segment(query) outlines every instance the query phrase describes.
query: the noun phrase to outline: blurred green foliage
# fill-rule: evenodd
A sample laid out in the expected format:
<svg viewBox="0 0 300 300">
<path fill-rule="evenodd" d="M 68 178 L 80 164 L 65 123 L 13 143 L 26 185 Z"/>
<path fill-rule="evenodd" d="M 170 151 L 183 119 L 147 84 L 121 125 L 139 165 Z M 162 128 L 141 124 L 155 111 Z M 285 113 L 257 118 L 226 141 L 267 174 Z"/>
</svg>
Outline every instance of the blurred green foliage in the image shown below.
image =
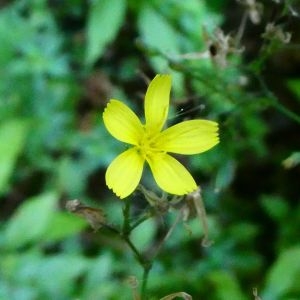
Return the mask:
<svg viewBox="0 0 300 300">
<path fill-rule="evenodd" d="M 104 183 L 105 167 L 124 147 L 108 135 L 101 120 L 101 113 L 110 97 L 126 101 L 141 114 L 142 108 L 142 94 L 146 90 L 143 73 L 150 77 L 159 72 L 169 72 L 173 75 L 171 123 L 184 118 L 208 118 L 220 122 L 221 142 L 216 149 L 184 161 L 202 187 L 207 208 L 210 237 L 215 243 L 206 249 L 201 246 L 202 227 L 197 219 L 178 225 L 155 262 L 149 281 L 149 299 L 158 299 L 175 292 L 185 291 L 197 299 L 254 299 L 252 288 L 257 288 L 262 300 L 299 299 L 300 257 L 299 150 L 300 96 L 299 51 L 300 6 L 293 1 L 265 1 L 261 24 L 253 25 L 248 19 L 241 38 L 235 46 L 245 50 L 230 53 L 226 69 L 213 63 L 213 40 L 215 29 L 221 26 L 227 32 L 238 33 L 243 15 L 250 8 L 233 1 L 165 0 L 98 0 L 92 1 L 21 0 L 1 2 L 0 17 L 0 243 L 0 299 L 20 300 L 45 299 L 132 299 L 132 292 L 126 278 L 132 274 L 141 280 L 141 271 L 130 252 L 119 239 L 103 229 L 94 234 L 84 220 L 65 212 L 65 200 L 77 198 L 83 202 L 103 209 L 112 223 L 121 224 L 123 203 L 112 195 Z M 133 241 L 143 250 L 151 249 L 167 226 L 173 223 L 176 212 L 172 212 L 164 218 L 150 219 L 133 232 Z M 260 37 L 268 23 L 282 20 L 282 28 L 292 33 L 292 44 L 269 48 L 270 43 Z M 185 59 L 184 54 L 204 52 L 209 49 L 211 58 Z M 134 202 L 136 211 L 143 210 L 146 201 L 137 194 Z"/>
</svg>

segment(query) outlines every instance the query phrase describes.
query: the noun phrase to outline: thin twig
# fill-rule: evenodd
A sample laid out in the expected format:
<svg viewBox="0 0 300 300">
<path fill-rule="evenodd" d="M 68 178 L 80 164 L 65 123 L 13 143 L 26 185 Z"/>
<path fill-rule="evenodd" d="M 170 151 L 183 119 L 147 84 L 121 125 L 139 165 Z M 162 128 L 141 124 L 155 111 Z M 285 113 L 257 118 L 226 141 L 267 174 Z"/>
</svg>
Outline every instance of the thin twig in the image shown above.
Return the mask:
<svg viewBox="0 0 300 300">
<path fill-rule="evenodd" d="M 270 100 L 270 105 L 271 105 L 278 110 L 284 114 L 291 119 L 295 121 L 300 124 L 300 116 L 295 113 L 287 108 L 281 104 L 276 96 L 270 91 L 266 85 L 266 84 L 259 74 L 256 74 L 256 77 L 263 91 Z"/>
<path fill-rule="evenodd" d="M 238 31 L 235 38 L 235 45 L 236 47 L 240 45 L 241 40 L 245 30 L 247 18 L 248 18 L 248 12 L 245 11 L 242 17 L 240 26 L 239 27 Z"/>
<path fill-rule="evenodd" d="M 180 219 L 182 219 L 182 212 L 180 211 L 177 216 L 174 222 L 167 232 L 165 236 L 163 238 L 159 243 L 156 248 L 154 254 L 153 252 L 152 257 L 151 259 L 154 260 L 154 259 L 158 254 L 164 243 L 166 242 L 173 232 L 178 223 L 179 223 Z"/>
</svg>

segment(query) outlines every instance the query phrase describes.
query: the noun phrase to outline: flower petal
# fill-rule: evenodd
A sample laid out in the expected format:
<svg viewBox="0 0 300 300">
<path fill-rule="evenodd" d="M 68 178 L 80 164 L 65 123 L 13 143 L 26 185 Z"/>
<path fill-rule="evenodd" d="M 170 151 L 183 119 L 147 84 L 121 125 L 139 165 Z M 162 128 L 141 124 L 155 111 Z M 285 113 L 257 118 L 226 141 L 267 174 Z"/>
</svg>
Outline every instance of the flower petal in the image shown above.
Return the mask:
<svg viewBox="0 0 300 300">
<path fill-rule="evenodd" d="M 117 100 L 111 99 L 104 111 L 103 116 L 103 120 L 106 127 L 109 132 L 113 136 L 117 139 L 123 142 L 135 145 L 137 145 L 144 131 L 143 126 L 140 121 L 136 115 L 128 106 Z"/>
<path fill-rule="evenodd" d="M 112 189 L 115 194 L 122 199 L 126 197 L 132 193 L 136 188 L 141 178 L 143 170 L 144 159 L 139 153 L 136 148 L 130 148 L 115 158 L 109 166 L 106 172 L 105 178 L 107 186 Z"/>
<path fill-rule="evenodd" d="M 151 82 L 147 90 L 145 97 L 145 118 L 146 122 L 145 126 L 148 132 L 155 132 L 153 133 L 159 132 L 162 128 L 166 120 L 168 113 L 170 96 L 171 84 L 171 75 L 156 75 L 154 79 Z"/>
<path fill-rule="evenodd" d="M 169 193 L 178 195 L 182 195 L 187 194 L 197 189 L 197 186 L 193 178 L 186 168 L 178 161 L 171 156 L 165 153 L 160 153 L 147 158 L 149 164 L 155 180 L 160 188 Z"/>
<path fill-rule="evenodd" d="M 216 122 L 205 120 L 189 120 L 177 124 L 168 128 L 159 134 L 155 142 L 156 148 L 163 151 L 176 153 L 181 154 L 194 154 L 203 152 L 208 150 L 214 146 L 219 143 L 218 130 L 218 125 Z"/>
</svg>

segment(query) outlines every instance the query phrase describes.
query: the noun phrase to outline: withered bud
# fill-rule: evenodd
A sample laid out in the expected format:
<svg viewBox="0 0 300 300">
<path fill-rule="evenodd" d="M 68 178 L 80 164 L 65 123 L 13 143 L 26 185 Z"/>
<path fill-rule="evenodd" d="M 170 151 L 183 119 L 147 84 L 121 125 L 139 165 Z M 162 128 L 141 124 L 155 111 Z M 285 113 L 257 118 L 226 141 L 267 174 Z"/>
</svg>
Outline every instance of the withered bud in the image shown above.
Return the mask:
<svg viewBox="0 0 300 300">
<path fill-rule="evenodd" d="M 224 68 L 228 65 L 228 63 L 227 59 L 229 54 L 238 53 L 240 53 L 244 50 L 241 48 L 237 48 L 235 39 L 229 34 L 225 35 L 222 29 L 218 28 L 214 31 L 214 35 L 212 36 L 209 35 L 205 28 L 203 28 L 203 37 L 208 47 L 209 56 L 213 62 L 217 67 Z"/>
<path fill-rule="evenodd" d="M 290 169 L 300 164 L 300 152 L 295 152 L 293 153 L 288 157 L 284 160 L 283 160 L 282 164 L 285 169 Z"/>
<path fill-rule="evenodd" d="M 261 18 L 263 11 L 263 7 L 262 3 L 258 2 L 257 2 L 254 0 L 237 0 L 237 2 L 238 2 L 245 6 L 247 10 L 249 18 L 253 24 L 258 24 L 261 22 Z"/>
<path fill-rule="evenodd" d="M 133 298 L 133 300 L 141 300 L 141 298 L 138 292 L 139 282 L 137 278 L 134 276 L 133 275 L 129 276 L 126 280 L 126 281 L 129 285 L 132 290 Z"/>
<path fill-rule="evenodd" d="M 81 217 L 85 219 L 95 231 L 99 230 L 106 222 L 106 219 L 104 213 L 101 209 L 89 207 L 89 206 L 82 205 L 80 201 L 77 199 L 73 200 L 71 200 L 66 202 L 66 206 L 65 206 L 68 211 Z"/>
<path fill-rule="evenodd" d="M 286 44 L 290 42 L 291 38 L 291 33 L 289 32 L 284 32 L 280 26 L 276 25 L 273 23 L 268 23 L 266 26 L 265 31 L 262 35 L 263 38 L 270 40 L 276 40 L 284 44 Z"/>
<path fill-rule="evenodd" d="M 185 300 L 192 300 L 192 296 L 188 294 L 185 292 L 175 292 L 177 293 L 173 293 L 162 298 L 159 300 L 170 300 L 174 299 L 178 297 L 180 297 Z"/>
<path fill-rule="evenodd" d="M 207 221 L 207 217 L 204 203 L 202 197 L 201 193 L 201 189 L 199 186 L 198 189 L 190 193 L 186 196 L 186 200 L 189 206 L 194 208 L 196 212 L 197 218 L 199 219 L 200 223 L 202 226 L 204 234 L 204 236 L 202 240 L 202 246 L 204 247 L 208 247 L 212 245 L 213 241 L 209 239 L 209 230 Z"/>
<path fill-rule="evenodd" d="M 150 205 L 152 207 L 159 213 L 166 213 L 169 209 L 170 206 L 166 195 L 164 194 L 160 197 L 155 193 L 154 192 L 147 189 L 144 186 L 140 184 L 138 187 L 138 188 L 144 196 L 146 200 Z"/>
<path fill-rule="evenodd" d="M 223 68 L 227 67 L 228 63 L 227 59 L 229 54 L 240 53 L 245 49 L 241 48 L 237 48 L 236 44 L 236 40 L 230 35 L 224 35 L 223 31 L 219 27 L 215 30 L 213 35 L 210 35 L 207 31 L 205 27 L 203 27 L 202 36 L 203 34 L 203 39 L 206 44 L 207 49 L 202 52 L 196 52 L 188 53 L 180 55 L 180 58 L 187 59 L 205 59 L 209 58 L 213 63 L 216 67 Z"/>
<path fill-rule="evenodd" d="M 255 298 L 253 299 L 258 300 L 262 300 L 258 295 L 258 291 L 256 287 L 254 288 L 253 288 L 252 292 L 253 290 L 253 295 Z"/>
</svg>

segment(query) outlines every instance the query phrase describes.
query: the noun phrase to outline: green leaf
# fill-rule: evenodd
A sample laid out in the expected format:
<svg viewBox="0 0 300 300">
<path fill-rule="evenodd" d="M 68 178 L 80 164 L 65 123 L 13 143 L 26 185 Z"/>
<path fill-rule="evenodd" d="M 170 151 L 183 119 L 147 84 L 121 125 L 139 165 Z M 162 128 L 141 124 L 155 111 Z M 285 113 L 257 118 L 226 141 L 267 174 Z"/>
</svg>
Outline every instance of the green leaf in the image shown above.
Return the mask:
<svg viewBox="0 0 300 300">
<path fill-rule="evenodd" d="M 104 252 L 98 257 L 94 260 L 92 265 L 89 269 L 88 273 L 85 280 L 84 288 L 88 293 L 88 291 L 92 291 L 95 287 L 99 286 L 99 283 L 105 282 L 106 280 L 110 280 L 111 275 L 113 268 L 116 263 L 110 252 Z"/>
<path fill-rule="evenodd" d="M 158 12 L 149 5 L 145 4 L 142 8 L 140 12 L 138 22 L 138 26 L 140 33 L 142 39 L 145 44 L 145 46 L 158 51 L 160 53 L 174 59 L 174 55 L 176 58 L 180 53 L 180 40 L 179 36 L 175 30 L 165 18 Z M 161 56 L 150 56 L 149 58 L 150 62 L 155 70 L 159 73 L 165 73 L 169 69 L 168 65 L 169 63 L 167 59 Z M 172 90 L 176 95 L 178 97 L 184 95 L 183 87 L 184 83 L 183 76 L 180 72 L 172 72 Z"/>
<path fill-rule="evenodd" d="M 90 265 L 90 261 L 82 256 L 61 254 L 59 255 L 53 256 L 43 260 L 40 264 L 38 270 L 39 274 L 36 280 L 40 289 L 48 295 L 47 299 L 72 299 L 71 294 L 76 286 L 75 285 L 76 280 L 81 276 L 89 269 Z"/>
<path fill-rule="evenodd" d="M 288 215 L 290 209 L 288 203 L 282 198 L 276 195 L 263 195 L 260 201 L 263 208 L 266 212 L 273 220 L 280 221 L 284 220 Z"/>
<path fill-rule="evenodd" d="M 83 229 L 88 226 L 88 224 L 84 219 L 66 212 L 56 212 L 56 213 L 53 217 L 52 222 L 51 222 L 48 227 L 47 234 L 44 239 L 48 242 L 56 242 L 64 239 L 70 236 L 77 234 Z"/>
<path fill-rule="evenodd" d="M 156 232 L 156 227 L 155 223 L 153 219 L 148 219 L 137 227 L 134 230 L 131 235 L 132 240 L 135 245 L 137 249 L 142 251 L 147 249 L 150 245 L 153 239 Z"/>
<path fill-rule="evenodd" d="M 236 300 L 244 300 L 245 298 L 239 286 L 237 279 L 228 273 L 224 271 L 216 271 L 211 273 L 209 277 L 215 287 L 212 289 L 216 291 L 216 299 L 223 300 L 229 300 L 227 299 Z"/>
<path fill-rule="evenodd" d="M 282 252 L 281 254 L 271 269 L 267 277 L 265 290 L 262 295 L 262 299 L 266 300 L 279 299 L 291 299 L 289 298 L 284 298 L 290 293 L 300 295 L 300 287 L 299 283 L 300 273 L 300 263 L 299 265 L 300 257 L 300 247 L 295 247 Z"/>
<path fill-rule="evenodd" d="M 87 30 L 87 38 L 86 61 L 87 65 L 91 65 L 102 55 L 105 48 L 116 36 L 123 22 L 125 16 L 126 6 L 126 0 L 97 0 L 91 3 L 90 10 L 88 19 Z"/>
<path fill-rule="evenodd" d="M 177 55 L 180 53 L 178 36 L 172 26 L 168 23 L 166 19 L 161 16 L 155 9 L 148 5 L 144 5 L 140 12 L 138 21 L 138 25 L 141 37 L 143 41 L 148 47 L 156 49 L 168 56 Z M 163 57 L 151 57 L 150 61 L 157 72 L 162 72 L 166 70 L 168 63 Z"/>
<path fill-rule="evenodd" d="M 23 246 L 29 243 L 35 242 L 47 235 L 47 231 L 55 213 L 55 208 L 57 200 L 57 196 L 53 193 L 49 192 L 32 198 L 27 200 L 20 206 L 12 217 L 7 224 L 6 229 L 4 233 L 5 237 L 6 247 L 15 249 Z"/>
<path fill-rule="evenodd" d="M 300 79 L 290 79 L 287 81 L 287 85 L 290 90 L 297 96 L 298 100 L 300 100 Z"/>
<path fill-rule="evenodd" d="M 23 120 L 11 120 L 7 122 L 0 125 L 0 194 L 3 194 L 7 189 L 8 184 L 13 171 L 15 166 L 16 161 L 23 148 L 25 140 L 27 135 L 28 129 L 28 123 Z"/>
<path fill-rule="evenodd" d="M 229 186 L 234 178 L 235 174 L 236 165 L 234 160 L 230 160 L 230 159 L 226 161 L 225 161 L 223 165 L 220 167 L 216 176 L 216 180 L 215 187 L 218 192 L 223 190 Z"/>
</svg>

